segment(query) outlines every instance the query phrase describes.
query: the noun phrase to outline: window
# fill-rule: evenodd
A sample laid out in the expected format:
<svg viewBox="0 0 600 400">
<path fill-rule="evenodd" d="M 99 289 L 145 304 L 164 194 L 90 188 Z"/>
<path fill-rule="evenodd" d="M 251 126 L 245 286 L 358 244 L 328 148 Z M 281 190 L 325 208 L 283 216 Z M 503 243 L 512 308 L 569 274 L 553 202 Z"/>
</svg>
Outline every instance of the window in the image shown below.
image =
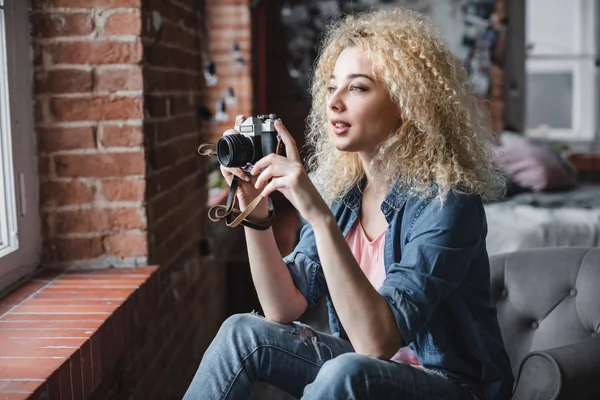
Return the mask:
<svg viewBox="0 0 600 400">
<path fill-rule="evenodd" d="M 0 168 L 0 193 L 3 193 L 0 197 L 0 258 L 18 249 L 18 242 L 16 220 L 14 175 L 12 157 L 12 151 L 10 121 L 10 114 L 8 94 L 8 80 L 5 41 L 4 33 L 5 31 L 4 22 L 3 1 L 0 0 L 0 160 L 2 160 L 2 164 Z"/>
<path fill-rule="evenodd" d="M 40 233 L 36 155 L 31 93 L 32 89 L 32 67 L 27 2 L 12 0 L 0 0 L 0 293 L 22 278 L 31 273 L 38 266 L 40 254 Z"/>
<path fill-rule="evenodd" d="M 598 1 L 594 0 L 527 0 L 526 9 L 526 54 L 525 69 L 526 73 L 525 124 L 528 135 L 568 141 L 594 141 L 598 127 L 596 117 L 598 107 L 597 48 Z"/>
</svg>

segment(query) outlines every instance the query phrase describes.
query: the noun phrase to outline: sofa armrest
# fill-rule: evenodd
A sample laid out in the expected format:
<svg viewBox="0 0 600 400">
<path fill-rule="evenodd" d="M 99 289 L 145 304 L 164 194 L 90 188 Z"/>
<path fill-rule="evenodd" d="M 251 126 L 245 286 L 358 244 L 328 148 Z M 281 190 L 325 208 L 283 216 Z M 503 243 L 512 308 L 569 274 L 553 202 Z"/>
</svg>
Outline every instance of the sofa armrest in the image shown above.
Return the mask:
<svg viewBox="0 0 600 400">
<path fill-rule="evenodd" d="M 577 343 L 543 351 L 530 352 L 521 362 L 512 399 L 516 400 L 527 399 L 546 399 L 550 400 L 567 399 L 580 399 L 597 398 L 600 394 L 600 349 L 600 335 L 596 335 Z"/>
</svg>

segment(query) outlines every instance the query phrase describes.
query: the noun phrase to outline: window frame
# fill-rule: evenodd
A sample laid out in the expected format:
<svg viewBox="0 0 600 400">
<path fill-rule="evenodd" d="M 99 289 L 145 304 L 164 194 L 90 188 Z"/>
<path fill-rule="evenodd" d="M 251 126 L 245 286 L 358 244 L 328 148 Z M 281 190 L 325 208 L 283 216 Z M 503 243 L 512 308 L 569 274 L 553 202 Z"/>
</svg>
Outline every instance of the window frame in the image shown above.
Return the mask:
<svg viewBox="0 0 600 400">
<path fill-rule="evenodd" d="M 0 85 L 8 85 L 8 107 L 9 121 L 1 121 L 3 129 L 10 129 L 10 140 L 3 141 L 12 145 L 12 176 L 4 180 L 13 182 L 12 195 L 14 207 L 12 211 L 16 222 L 16 249 L 0 258 L 0 295 L 30 275 L 39 266 L 41 254 L 41 227 L 39 205 L 39 182 L 37 170 L 37 161 L 36 134 L 34 129 L 33 94 L 33 62 L 28 5 L 28 1 L 0 0 L 0 5 L 3 9 L 4 19 L 3 46 L 5 50 L 5 64 L 3 68 L 6 72 L 6 77 L 0 77 Z"/>
</svg>

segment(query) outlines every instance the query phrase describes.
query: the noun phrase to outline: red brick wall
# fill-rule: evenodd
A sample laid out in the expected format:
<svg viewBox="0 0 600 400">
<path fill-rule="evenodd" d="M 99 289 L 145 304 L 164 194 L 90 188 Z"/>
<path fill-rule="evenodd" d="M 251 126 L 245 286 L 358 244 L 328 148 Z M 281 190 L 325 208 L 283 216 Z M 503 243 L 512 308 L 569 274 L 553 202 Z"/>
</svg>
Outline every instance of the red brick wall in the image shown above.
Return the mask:
<svg viewBox="0 0 600 400">
<path fill-rule="evenodd" d="M 204 83 L 202 73 L 201 22 L 201 9 L 194 5 L 194 1 L 169 1 L 147 0 L 142 4 L 142 41 L 144 45 L 143 67 L 145 116 L 144 125 L 144 135 L 147 160 L 146 193 L 150 258 L 152 262 L 166 268 L 191 262 L 197 266 L 198 244 L 205 215 L 202 205 L 206 200 L 205 179 L 202 168 L 203 161 L 196 151 L 202 137 L 195 111 L 196 106 L 202 102 Z"/>
<path fill-rule="evenodd" d="M 216 85 L 207 88 L 207 105 L 214 112 L 216 103 L 224 98 L 225 92 L 229 87 L 233 88 L 236 99 L 236 104 L 228 107 L 226 111 L 230 118 L 229 122 L 212 122 L 208 130 L 207 141 L 216 142 L 225 130 L 232 128 L 236 114 L 244 114 L 250 117 L 254 112 L 252 102 L 253 97 L 252 66 L 252 48 L 250 27 L 251 19 L 249 0 L 206 0 L 206 20 L 208 35 L 208 56 L 215 64 L 218 80 Z M 233 42 L 239 43 L 243 64 L 239 65 L 235 62 L 233 54 Z"/>
<path fill-rule="evenodd" d="M 196 154 L 197 145 L 217 137 L 232 124 L 236 113 L 252 114 L 250 16 L 247 1 L 209 1 L 205 4 L 192 0 L 31 0 L 35 73 L 36 122 L 38 137 L 44 250 L 41 263 L 47 267 L 129 267 L 147 264 L 158 264 L 158 304 L 143 332 L 119 360 L 94 394 L 93 398 L 180 398 L 193 376 L 202 354 L 227 313 L 226 247 L 215 238 L 206 219 L 206 161 Z M 239 104 L 229 111 L 231 123 L 221 124 L 201 123 L 196 116 L 196 109 L 205 103 L 211 110 L 230 85 L 234 90 Z M 208 55 L 217 63 L 219 85 L 206 89 L 203 74 L 203 57 Z M 241 69 L 233 66 L 233 39 L 240 44 L 246 64 Z M 201 240 L 207 238 L 217 251 L 200 255 Z"/>
<path fill-rule="evenodd" d="M 130 266 L 146 263 L 147 251 L 146 231 L 147 223 L 143 202 L 144 198 L 146 157 L 143 145 L 142 122 L 143 118 L 142 71 L 140 64 L 143 52 L 140 40 L 140 11 L 134 7 L 140 2 L 133 0 L 117 2 L 121 8 L 86 8 L 96 2 L 80 0 L 33 0 L 32 24 L 35 54 L 35 84 L 41 207 L 44 241 L 42 263 L 46 266 L 88 265 L 101 266 L 111 265 Z M 128 30 L 116 29 L 115 22 L 125 19 L 129 20 Z"/>
</svg>

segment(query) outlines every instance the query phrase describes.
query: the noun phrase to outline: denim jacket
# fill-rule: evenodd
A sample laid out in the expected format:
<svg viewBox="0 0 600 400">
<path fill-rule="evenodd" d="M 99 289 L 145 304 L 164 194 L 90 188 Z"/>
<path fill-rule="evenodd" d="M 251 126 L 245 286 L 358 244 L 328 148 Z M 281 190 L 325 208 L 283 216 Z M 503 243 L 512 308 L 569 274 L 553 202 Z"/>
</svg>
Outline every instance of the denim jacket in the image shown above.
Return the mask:
<svg viewBox="0 0 600 400">
<path fill-rule="evenodd" d="M 386 277 L 378 291 L 387 301 L 405 345 L 409 345 L 425 368 L 471 388 L 483 400 L 502 400 L 511 398 L 513 379 L 510 363 L 502 339 L 495 307 L 491 299 L 489 261 L 486 248 L 487 223 L 481 198 L 477 195 L 461 194 L 451 191 L 442 204 L 434 192 L 431 196 L 416 196 L 405 190 L 390 189 L 381 205 L 381 209 L 389 225 L 385 238 L 384 257 Z M 326 296 L 329 313 L 329 323 L 333 334 L 348 339 L 333 306 L 319 259 L 313 230 L 309 224 L 302 228 L 299 243 L 290 255 L 284 258 L 297 288 L 305 296 L 310 307 L 316 305 L 322 296 Z M 342 232 L 345 237 L 359 216 L 362 197 L 359 188 L 355 187 L 331 208 Z"/>
</svg>

